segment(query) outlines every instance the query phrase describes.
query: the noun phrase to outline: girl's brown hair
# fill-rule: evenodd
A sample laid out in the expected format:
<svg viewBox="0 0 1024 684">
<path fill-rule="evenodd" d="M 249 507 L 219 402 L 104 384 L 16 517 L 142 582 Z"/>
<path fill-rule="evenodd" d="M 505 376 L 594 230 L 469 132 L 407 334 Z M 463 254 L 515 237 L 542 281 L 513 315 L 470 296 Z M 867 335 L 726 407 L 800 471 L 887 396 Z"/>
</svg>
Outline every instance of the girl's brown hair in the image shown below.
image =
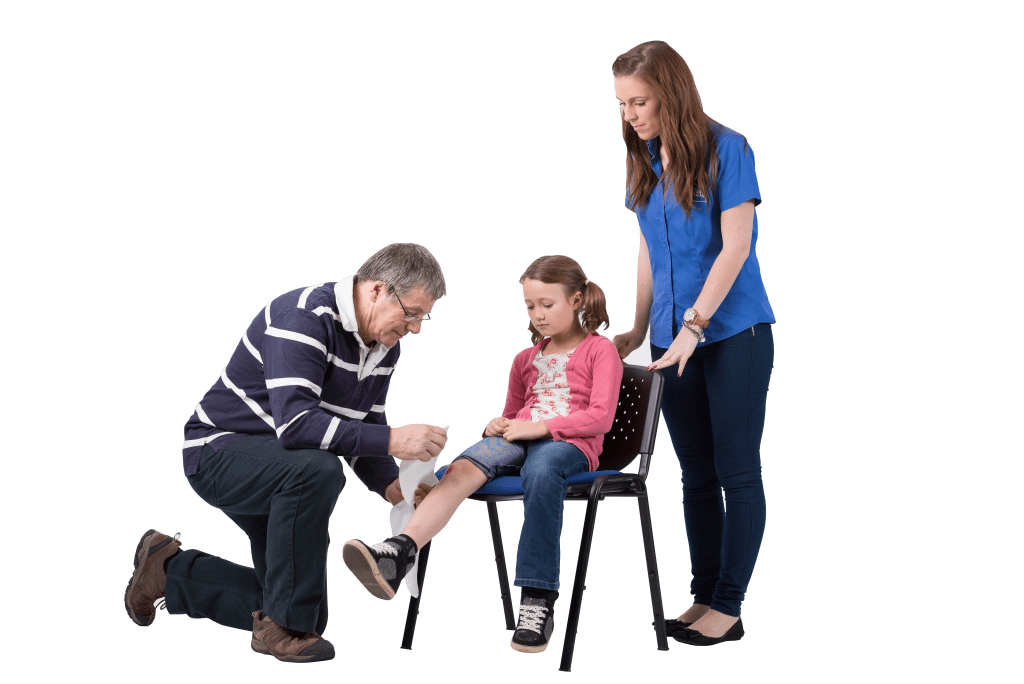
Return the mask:
<svg viewBox="0 0 1024 684">
<path fill-rule="evenodd" d="M 660 178 L 666 188 L 672 187 L 678 204 L 689 218 L 694 206 L 694 189 L 710 201 L 712 188 L 717 177 L 719 162 L 712 125 L 717 123 L 705 114 L 692 74 L 682 57 L 664 41 L 651 41 L 640 44 L 618 57 L 612 65 L 614 77 L 634 76 L 640 79 L 651 89 L 657 108 L 657 116 L 661 131 L 660 142 L 667 150 L 669 161 Z M 622 130 L 627 149 L 627 189 L 630 208 L 635 211 L 644 206 L 659 180 L 649 161 L 650 155 L 646 143 L 623 118 Z"/>
<path fill-rule="evenodd" d="M 571 297 L 578 292 L 583 295 L 583 303 L 578 312 L 578 318 L 584 331 L 588 334 L 595 333 L 603 322 L 606 329 L 609 325 L 605 296 L 602 289 L 594 283 L 587 280 L 585 273 L 576 261 L 566 256 L 555 255 L 540 257 L 533 262 L 520 278 L 520 285 L 528 278 L 549 284 L 559 284 L 563 286 L 567 297 Z M 530 321 L 529 328 L 534 346 L 544 338 Z"/>
</svg>

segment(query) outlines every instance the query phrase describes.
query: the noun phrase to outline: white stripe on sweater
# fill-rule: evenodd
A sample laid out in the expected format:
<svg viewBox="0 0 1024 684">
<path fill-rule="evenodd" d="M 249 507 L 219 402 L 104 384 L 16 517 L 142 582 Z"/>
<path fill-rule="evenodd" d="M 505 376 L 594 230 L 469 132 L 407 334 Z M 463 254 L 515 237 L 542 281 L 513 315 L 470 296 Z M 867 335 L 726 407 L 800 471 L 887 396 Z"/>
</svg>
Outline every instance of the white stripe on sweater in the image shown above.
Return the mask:
<svg viewBox="0 0 1024 684">
<path fill-rule="evenodd" d="M 298 414 L 291 420 L 287 423 L 276 429 L 276 433 L 279 438 L 284 431 L 292 424 L 302 416 L 309 412 L 309 409 L 303 411 Z"/>
<path fill-rule="evenodd" d="M 317 316 L 325 314 L 329 314 L 333 319 L 340 323 L 343 323 L 341 316 L 333 310 L 333 308 L 325 306 L 315 308 L 312 312 Z"/>
<path fill-rule="evenodd" d="M 263 411 L 259 404 L 247 396 L 243 390 L 232 383 L 228 378 L 226 374 L 226 366 L 221 375 L 221 378 L 225 385 L 244 401 L 256 415 L 266 422 L 272 429 L 276 428 L 275 424 L 272 418 Z"/>
<path fill-rule="evenodd" d="M 332 354 L 333 355 L 328 355 L 328 360 L 333 364 L 345 370 L 354 372 L 358 372 L 359 368 L 357 364 L 346 362 L 340 359 Z"/>
<path fill-rule="evenodd" d="M 247 336 L 248 335 L 244 331 L 242 340 L 245 346 L 262 366 L 262 358 L 259 352 L 250 341 Z"/>
<path fill-rule="evenodd" d="M 197 404 L 195 410 L 197 415 L 202 422 L 212 427 L 217 427 L 209 418 L 203 409 L 202 410 L 201 404 Z"/>
<path fill-rule="evenodd" d="M 303 309 L 305 308 L 308 296 L 315 289 L 321 287 L 324 283 L 319 284 L 315 285 L 305 288 L 301 294 L 297 304 L 298 308 Z"/>
<path fill-rule="evenodd" d="M 212 441 L 221 436 L 235 433 L 226 431 L 224 432 L 216 433 L 205 438 L 194 440 L 187 440 L 183 442 L 183 449 L 204 445 L 211 441 Z"/>
<path fill-rule="evenodd" d="M 280 338 L 300 342 L 316 348 L 326 355 L 327 352 L 326 346 L 314 338 L 296 332 L 280 329 L 268 326 L 265 334 Z"/>
<path fill-rule="evenodd" d="M 320 448 L 324 450 L 328 449 L 333 439 L 337 429 L 340 423 L 340 419 L 333 416 L 322 441 Z"/>
<path fill-rule="evenodd" d="M 328 360 L 333 364 L 339 367 L 352 372 L 359 372 L 359 365 L 343 361 L 335 356 L 333 355 L 328 355 Z M 378 367 L 373 369 L 370 375 L 391 375 L 395 367 Z"/>
<path fill-rule="evenodd" d="M 383 413 L 385 410 L 385 405 L 373 405 L 370 410 L 370 411 L 379 413 Z"/>
<path fill-rule="evenodd" d="M 321 393 L 321 387 L 309 380 L 299 377 L 290 377 L 286 378 L 266 379 L 267 388 L 270 389 L 287 386 L 303 386 L 312 389 L 318 397 Z"/>
<path fill-rule="evenodd" d="M 320 406 L 327 409 L 344 416 L 354 418 L 361 421 L 368 413 L 354 410 L 344 407 L 333 405 L 323 401 L 320 401 Z"/>
</svg>

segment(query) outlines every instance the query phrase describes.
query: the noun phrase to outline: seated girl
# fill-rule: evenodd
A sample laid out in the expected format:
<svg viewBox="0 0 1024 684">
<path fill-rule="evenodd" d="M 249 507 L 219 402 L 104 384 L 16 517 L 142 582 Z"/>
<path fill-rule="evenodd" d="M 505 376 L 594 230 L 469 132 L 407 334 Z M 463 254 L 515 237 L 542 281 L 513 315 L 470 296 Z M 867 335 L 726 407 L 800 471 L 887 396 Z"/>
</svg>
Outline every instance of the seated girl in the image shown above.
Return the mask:
<svg viewBox="0 0 1024 684">
<path fill-rule="evenodd" d="M 521 278 L 534 346 L 520 352 L 513 360 L 504 413 L 488 422 L 482 440 L 455 459 L 439 483 L 420 504 L 401 534 L 371 547 L 356 539 L 344 544 L 344 562 L 374 596 L 390 600 L 414 561 L 415 554 L 447 524 L 458 505 L 486 482 L 499 476 L 522 473 L 525 517 L 518 550 L 515 585 L 523 588 L 518 625 L 511 642 L 513 650 L 538 653 L 546 648 L 553 629 L 553 605 L 558 596 L 559 544 L 567 476 L 596 469 L 605 433 L 612 427 L 622 375 L 622 363 L 613 342 L 595 333 L 600 323 L 609 326 L 603 291 L 588 280 L 576 260 L 563 256 L 545 256 L 533 262 Z"/>
</svg>

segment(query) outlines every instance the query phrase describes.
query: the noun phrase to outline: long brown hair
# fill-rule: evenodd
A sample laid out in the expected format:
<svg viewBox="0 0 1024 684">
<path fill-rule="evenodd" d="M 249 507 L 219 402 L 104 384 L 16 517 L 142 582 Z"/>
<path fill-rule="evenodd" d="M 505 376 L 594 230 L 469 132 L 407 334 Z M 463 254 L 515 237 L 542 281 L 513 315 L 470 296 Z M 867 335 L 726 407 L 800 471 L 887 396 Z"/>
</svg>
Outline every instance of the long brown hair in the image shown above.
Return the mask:
<svg viewBox="0 0 1024 684">
<path fill-rule="evenodd" d="M 669 161 L 660 178 L 666 188 L 672 187 L 678 204 L 689 218 L 694 206 L 693 190 L 697 190 L 710 202 L 712 188 L 717 177 L 719 163 L 712 124 L 717 123 L 705 114 L 692 74 L 682 57 L 664 41 L 651 41 L 640 44 L 618 57 L 612 65 L 614 77 L 634 76 L 642 80 L 651 90 L 657 105 L 657 116 L 660 127 L 660 144 L 666 147 Z M 644 206 L 659 180 L 649 162 L 650 155 L 646 143 L 623 118 L 622 131 L 627 150 L 627 175 L 629 204 L 633 212 Z"/>
<path fill-rule="evenodd" d="M 563 286 L 567 297 L 571 297 L 578 292 L 583 295 L 583 303 L 578 312 L 578 319 L 586 334 L 595 333 L 603 322 L 605 328 L 609 327 L 609 322 L 603 290 L 593 282 L 588 281 L 578 262 L 566 256 L 553 255 L 540 257 L 533 262 L 520 278 L 520 285 L 528 278 L 549 284 L 559 284 Z M 529 328 L 534 346 L 544 337 L 530 321 Z"/>
</svg>

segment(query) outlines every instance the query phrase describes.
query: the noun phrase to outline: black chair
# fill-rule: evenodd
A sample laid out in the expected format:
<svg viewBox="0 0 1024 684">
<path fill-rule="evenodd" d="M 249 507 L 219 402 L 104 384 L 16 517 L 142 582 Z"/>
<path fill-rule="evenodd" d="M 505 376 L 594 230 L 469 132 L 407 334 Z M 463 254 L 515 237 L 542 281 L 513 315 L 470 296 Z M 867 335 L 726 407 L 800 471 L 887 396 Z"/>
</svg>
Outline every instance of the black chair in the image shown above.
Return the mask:
<svg viewBox="0 0 1024 684">
<path fill-rule="evenodd" d="M 626 364 L 613 429 L 606 435 L 597 471 L 569 476 L 566 500 L 588 501 L 560 666 L 561 671 L 570 671 L 598 504 L 604 497 L 632 497 L 638 500 L 658 650 L 668 650 L 648 499 L 645 483 L 658 426 L 663 385 L 660 371 L 648 371 L 643 367 Z M 487 502 L 489 518 L 507 630 L 516 629 L 496 505 L 500 501 L 520 500 L 524 497 L 520 476 L 498 477 L 477 490 L 470 498 Z M 411 649 L 419 607 L 419 598 L 411 598 L 407 618 L 402 648 Z M 418 581 L 421 597 L 431 543 L 427 543 L 419 554 Z M 621 473 L 622 469 L 634 461 L 638 455 L 640 459 L 637 474 Z M 438 472 L 441 477 L 447 466 Z"/>
</svg>

